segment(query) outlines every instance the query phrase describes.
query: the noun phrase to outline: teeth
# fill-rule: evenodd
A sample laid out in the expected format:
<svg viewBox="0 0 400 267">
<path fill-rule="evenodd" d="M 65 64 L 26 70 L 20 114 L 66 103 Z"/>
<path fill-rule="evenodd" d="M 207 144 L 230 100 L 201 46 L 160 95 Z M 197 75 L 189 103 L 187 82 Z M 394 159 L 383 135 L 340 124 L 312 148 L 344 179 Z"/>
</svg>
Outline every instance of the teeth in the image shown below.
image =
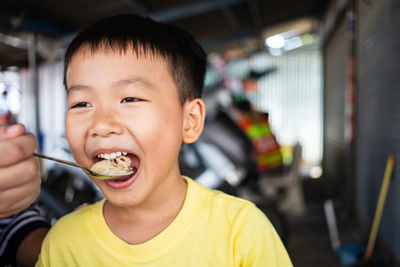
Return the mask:
<svg viewBox="0 0 400 267">
<path fill-rule="evenodd" d="M 98 158 L 107 159 L 115 159 L 115 158 L 120 156 L 122 155 L 126 155 L 129 153 L 125 152 L 112 152 L 114 153 L 106 154 L 100 154 L 97 156 Z"/>
</svg>

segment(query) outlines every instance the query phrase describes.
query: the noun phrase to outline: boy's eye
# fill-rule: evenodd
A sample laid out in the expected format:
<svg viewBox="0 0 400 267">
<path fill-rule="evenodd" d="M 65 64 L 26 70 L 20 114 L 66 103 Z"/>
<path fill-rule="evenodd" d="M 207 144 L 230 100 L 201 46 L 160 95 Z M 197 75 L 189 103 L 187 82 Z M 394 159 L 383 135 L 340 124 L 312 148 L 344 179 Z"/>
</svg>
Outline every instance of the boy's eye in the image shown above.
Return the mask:
<svg viewBox="0 0 400 267">
<path fill-rule="evenodd" d="M 133 97 L 125 97 L 121 102 L 121 103 L 136 102 L 141 101 L 141 99 Z"/>
<path fill-rule="evenodd" d="M 76 108 L 89 107 L 92 105 L 87 102 L 80 102 L 76 104 L 70 107 L 72 108 Z"/>
</svg>

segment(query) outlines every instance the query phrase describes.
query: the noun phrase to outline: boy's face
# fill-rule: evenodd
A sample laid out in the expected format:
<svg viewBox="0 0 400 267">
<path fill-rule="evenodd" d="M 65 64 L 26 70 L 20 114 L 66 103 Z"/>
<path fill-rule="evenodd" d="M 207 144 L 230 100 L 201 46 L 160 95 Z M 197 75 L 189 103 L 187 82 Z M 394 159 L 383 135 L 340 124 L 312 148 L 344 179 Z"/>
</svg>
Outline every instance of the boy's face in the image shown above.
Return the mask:
<svg viewBox="0 0 400 267">
<path fill-rule="evenodd" d="M 80 51 L 74 55 L 67 70 L 68 102 L 68 111 L 66 117 L 66 133 L 73 155 L 77 162 L 87 167 L 91 167 L 97 160 L 99 154 L 118 152 L 128 152 L 138 170 L 134 176 L 125 181 L 117 182 L 98 180 L 93 180 L 112 204 L 121 207 L 135 206 L 150 198 L 156 199 L 162 195 L 168 195 L 169 187 L 173 187 L 174 181 L 180 178 L 178 163 L 178 155 L 182 139 L 184 120 L 184 110 L 179 101 L 178 92 L 169 72 L 165 61 L 157 57 L 150 57 L 136 56 L 133 52 L 119 53 L 101 51 L 93 53 Z"/>
</svg>

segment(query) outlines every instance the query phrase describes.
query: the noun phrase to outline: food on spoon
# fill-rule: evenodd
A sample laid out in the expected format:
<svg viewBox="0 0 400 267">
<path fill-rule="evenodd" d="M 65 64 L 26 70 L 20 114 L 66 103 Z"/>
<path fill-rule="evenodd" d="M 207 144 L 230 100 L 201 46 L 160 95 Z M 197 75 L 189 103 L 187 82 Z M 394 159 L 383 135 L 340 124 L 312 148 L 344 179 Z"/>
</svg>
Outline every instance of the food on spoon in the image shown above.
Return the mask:
<svg viewBox="0 0 400 267">
<path fill-rule="evenodd" d="M 111 159 L 105 159 L 94 164 L 90 169 L 95 172 L 103 175 L 118 176 L 128 175 L 132 173 L 133 171 L 132 167 L 130 166 L 131 162 L 130 158 L 126 156 L 121 156 Z"/>
</svg>

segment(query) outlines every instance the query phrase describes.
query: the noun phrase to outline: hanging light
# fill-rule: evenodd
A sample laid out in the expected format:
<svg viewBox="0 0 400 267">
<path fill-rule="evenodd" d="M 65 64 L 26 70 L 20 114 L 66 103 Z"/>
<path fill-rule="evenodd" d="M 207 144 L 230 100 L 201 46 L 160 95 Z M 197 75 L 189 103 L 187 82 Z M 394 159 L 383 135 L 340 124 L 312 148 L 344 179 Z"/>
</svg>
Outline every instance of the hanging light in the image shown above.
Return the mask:
<svg viewBox="0 0 400 267">
<path fill-rule="evenodd" d="M 285 39 L 282 35 L 278 34 L 266 38 L 265 42 L 268 47 L 271 48 L 279 49 L 283 47 L 284 47 L 285 43 Z"/>
</svg>

